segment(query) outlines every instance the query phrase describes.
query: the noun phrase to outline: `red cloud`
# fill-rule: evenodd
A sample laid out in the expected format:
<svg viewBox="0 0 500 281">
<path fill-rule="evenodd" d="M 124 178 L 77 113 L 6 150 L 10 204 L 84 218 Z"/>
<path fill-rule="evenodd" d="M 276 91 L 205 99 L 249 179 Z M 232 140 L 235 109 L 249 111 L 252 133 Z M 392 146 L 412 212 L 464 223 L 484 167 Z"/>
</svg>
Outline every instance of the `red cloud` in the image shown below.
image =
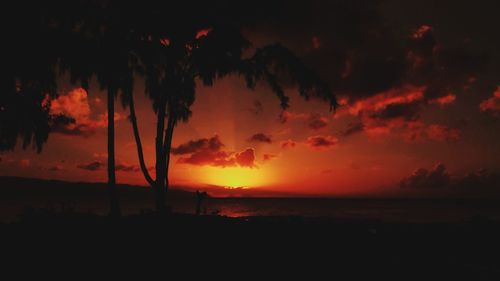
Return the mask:
<svg viewBox="0 0 500 281">
<path fill-rule="evenodd" d="M 337 145 L 338 140 L 336 137 L 330 136 L 312 136 L 307 139 L 306 144 L 312 148 L 315 149 L 328 149 L 336 145 Z"/>
<path fill-rule="evenodd" d="M 251 168 L 256 167 L 255 162 L 255 153 L 253 148 L 247 148 L 246 150 L 239 152 L 228 152 L 221 150 L 224 145 L 220 140 L 218 136 L 215 136 L 209 139 L 205 138 L 190 141 L 177 147 L 172 149 L 172 155 L 182 155 L 177 162 L 180 163 L 201 166 L 228 167 L 233 167 L 238 166 Z"/>
<path fill-rule="evenodd" d="M 374 96 L 359 100 L 338 110 L 337 116 L 347 115 L 358 116 L 369 113 L 380 112 L 390 106 L 405 104 L 411 104 L 422 101 L 424 98 L 424 92 L 427 87 L 416 87 L 408 85 L 400 88 L 395 88 L 391 90 L 374 95 Z"/>
<path fill-rule="evenodd" d="M 284 124 L 285 123 L 291 120 L 303 119 L 307 119 L 308 117 L 308 115 L 303 113 L 295 113 L 287 111 L 284 111 L 280 114 L 279 119 L 280 123 Z"/>
<path fill-rule="evenodd" d="M 248 139 L 248 142 L 253 142 L 270 143 L 268 144 L 272 143 L 272 140 L 270 135 L 267 135 L 263 133 L 259 133 L 255 134 Z"/>
<path fill-rule="evenodd" d="M 425 103 L 425 98 L 424 93 L 427 87 L 422 87 L 404 86 L 404 87 L 377 94 L 377 95 L 357 101 L 343 109 L 339 114 L 349 114 L 360 118 L 360 122 L 353 122 L 348 127 L 341 135 L 346 136 L 351 135 L 359 132 L 363 132 L 371 137 L 377 137 L 385 135 L 390 135 L 400 137 L 408 141 L 420 141 L 424 140 L 445 141 L 456 141 L 460 139 L 460 130 L 436 124 L 427 125 L 420 120 L 420 113 Z M 457 96 L 450 94 L 430 101 L 428 102 L 442 105 L 454 102 Z"/>
<path fill-rule="evenodd" d="M 104 165 L 102 162 L 97 161 L 93 161 L 93 162 L 87 164 L 83 164 L 77 165 L 77 168 L 86 170 L 91 171 L 97 171 L 101 169 Z"/>
<path fill-rule="evenodd" d="M 140 171 L 140 168 L 136 165 L 130 165 L 123 163 L 115 166 L 115 170 L 117 171 L 126 172 L 136 172 Z"/>
<path fill-rule="evenodd" d="M 208 36 L 208 34 L 214 29 L 210 28 L 206 28 L 206 29 L 199 30 L 196 34 L 195 37 L 196 39 L 200 39 L 200 38 Z"/>
<path fill-rule="evenodd" d="M 269 161 L 279 156 L 272 154 L 263 154 L 263 161 Z"/>
<path fill-rule="evenodd" d="M 409 122 L 405 124 L 399 128 L 404 139 L 410 142 L 418 142 L 427 140 L 440 141 L 454 142 L 460 140 L 461 136 L 461 133 L 459 129 L 447 127 L 442 125 L 436 124 L 427 125 L 419 121 Z"/>
<path fill-rule="evenodd" d="M 247 167 L 251 168 L 255 167 L 255 163 L 254 165 L 255 159 L 255 152 L 253 148 L 247 148 L 247 149 L 241 152 L 235 154 L 236 163 L 240 166 L 243 167 Z"/>
<path fill-rule="evenodd" d="M 480 106 L 480 110 L 484 112 L 492 111 L 495 115 L 496 114 L 500 111 L 500 86 L 498 86 L 496 90 L 493 94 L 493 96 L 488 99 L 481 102 Z"/>
<path fill-rule="evenodd" d="M 429 139 L 439 141 L 446 141 L 450 142 L 459 140 L 461 136 L 460 130 L 436 124 L 431 124 L 433 125 L 428 126 L 426 131 Z"/>
<path fill-rule="evenodd" d="M 412 34 L 412 38 L 416 40 L 420 40 L 422 39 L 431 32 L 432 32 L 432 27 L 428 25 L 422 25 Z"/>
<path fill-rule="evenodd" d="M 296 146 L 296 142 L 292 140 L 288 139 L 290 140 L 283 141 L 281 142 L 281 146 L 283 149 L 294 148 Z"/>
<path fill-rule="evenodd" d="M 453 103 L 456 99 L 456 95 L 449 93 L 451 94 L 449 94 L 445 96 L 430 100 L 429 103 L 432 104 L 437 104 L 441 106 L 442 106 Z"/>
<path fill-rule="evenodd" d="M 210 138 L 204 138 L 196 140 L 192 140 L 186 143 L 180 145 L 171 149 L 171 153 L 175 155 L 179 155 L 188 154 L 205 151 L 209 151 L 216 152 L 220 150 L 224 145 L 220 140 L 219 136 L 217 135 Z"/>
<path fill-rule="evenodd" d="M 59 96 L 57 99 L 52 100 L 50 106 L 50 114 L 55 115 L 64 115 L 73 118 L 75 122 L 67 124 L 59 123 L 53 124 L 52 131 L 60 134 L 76 136 L 84 136 L 86 137 L 94 134 L 96 128 L 103 128 L 107 127 L 107 120 L 108 116 L 107 113 L 100 114 L 95 118 L 91 118 L 91 110 L 87 92 L 82 88 L 77 88 L 64 95 Z M 119 113 L 115 113 L 114 120 L 117 121 L 124 119 Z"/>
<path fill-rule="evenodd" d="M 280 123 L 284 124 L 285 123 L 289 121 L 296 120 L 304 120 L 307 122 L 307 126 L 312 129 L 314 130 L 318 130 L 324 128 L 328 125 L 328 118 L 324 117 L 319 114 L 315 113 L 308 114 L 304 113 L 295 113 L 287 111 L 283 111 L 280 115 L 279 117 Z"/>
</svg>

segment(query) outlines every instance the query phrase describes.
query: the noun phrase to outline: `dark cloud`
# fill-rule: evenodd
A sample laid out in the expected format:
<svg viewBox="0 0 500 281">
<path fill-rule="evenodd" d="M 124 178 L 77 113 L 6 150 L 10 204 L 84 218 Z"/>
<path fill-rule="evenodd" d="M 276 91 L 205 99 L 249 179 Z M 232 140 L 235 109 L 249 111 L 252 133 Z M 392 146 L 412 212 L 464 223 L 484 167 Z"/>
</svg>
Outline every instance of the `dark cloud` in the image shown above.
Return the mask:
<svg viewBox="0 0 500 281">
<path fill-rule="evenodd" d="M 298 113 L 287 111 L 283 111 L 282 113 L 281 111 L 279 118 L 279 122 L 283 124 L 287 123 L 288 121 L 295 120 L 306 120 L 308 117 L 308 115 L 304 113 Z"/>
<path fill-rule="evenodd" d="M 426 189 L 447 188 L 459 191 L 473 191 L 489 189 L 494 192 L 498 193 L 500 190 L 495 190 L 500 184 L 500 174 L 489 171 L 485 169 L 481 169 L 475 172 L 470 172 L 464 175 L 453 177 L 448 173 L 444 164 L 437 164 L 433 169 L 429 170 L 423 168 L 419 168 L 409 176 L 404 178 L 400 182 L 400 188 L 419 189 Z"/>
<path fill-rule="evenodd" d="M 93 161 L 93 162 L 87 164 L 83 164 L 77 165 L 77 168 L 86 170 L 91 171 L 97 171 L 104 167 L 104 164 L 101 162 L 97 161 Z"/>
<path fill-rule="evenodd" d="M 294 147 L 298 144 L 294 141 L 289 139 L 289 140 L 282 141 L 280 144 L 283 149 L 295 148 Z"/>
<path fill-rule="evenodd" d="M 349 123 L 346 129 L 345 130 L 341 132 L 341 135 L 345 137 L 350 136 L 355 134 L 360 133 L 364 131 L 364 124 L 361 122 L 356 122 L 352 123 L 353 122 Z"/>
<path fill-rule="evenodd" d="M 252 168 L 256 166 L 255 163 L 255 153 L 254 149 L 250 148 L 247 148 L 247 149 L 241 152 L 236 153 L 234 156 L 236 160 L 236 162 L 239 166 L 244 167 Z"/>
<path fill-rule="evenodd" d="M 381 110 L 374 113 L 369 117 L 380 120 L 387 120 L 401 118 L 406 121 L 418 120 L 421 107 L 421 105 L 419 102 L 414 102 L 412 103 L 398 103 L 390 104 Z"/>
<path fill-rule="evenodd" d="M 209 139 L 204 138 L 196 140 L 192 140 L 184 144 L 182 144 L 172 150 L 172 154 L 182 156 L 178 159 L 178 163 L 202 166 L 227 167 L 233 167 L 237 166 L 251 168 L 257 167 L 255 163 L 255 152 L 253 148 L 248 148 L 240 152 L 233 152 L 223 151 L 224 144 L 220 140 L 218 136 L 215 136 Z"/>
<path fill-rule="evenodd" d="M 250 112 L 255 115 L 259 115 L 263 113 L 263 107 L 262 102 L 261 102 L 258 100 L 254 100 L 252 108 L 249 109 Z"/>
<path fill-rule="evenodd" d="M 498 115 L 498 99 L 491 97 L 491 90 L 500 84 L 499 54 L 500 40 L 491 37 L 495 20 L 484 18 L 483 13 L 495 18 L 491 10 L 498 10 L 499 5 L 491 1 L 470 8 L 470 4 L 457 4 L 451 1 L 379 1 L 330 1 L 312 0 L 283 4 L 279 18 L 266 18 L 255 30 L 256 41 L 268 42 L 277 40 L 293 49 L 311 68 L 316 70 L 328 81 L 331 88 L 340 98 L 346 98 L 347 107 L 389 91 L 410 87 L 421 88 L 422 94 L 417 100 L 400 102 L 388 99 L 389 103 L 376 110 L 354 115 L 359 119 L 340 134 L 346 136 L 361 132 L 370 136 L 391 135 L 410 141 L 455 141 L 461 137 L 459 128 L 429 123 L 421 118 L 426 107 L 448 105 L 457 100 L 467 100 L 471 105 L 470 87 L 474 87 L 474 96 L 485 96 L 480 110 Z M 285 123 L 294 118 L 292 113 L 285 112 L 280 115 L 280 122 Z M 470 19 L 466 25 L 459 23 L 462 18 Z"/>
<path fill-rule="evenodd" d="M 115 166 L 115 170 L 117 171 L 126 172 L 137 172 L 141 169 L 136 165 L 120 164 L 119 164 Z"/>
<path fill-rule="evenodd" d="M 491 172 L 485 169 L 480 169 L 479 171 L 473 172 L 468 173 L 464 176 L 455 181 L 453 186 L 459 189 L 483 189 L 487 188 L 492 189 L 497 189 L 493 191 L 500 192 L 498 188 L 500 185 L 500 174 L 498 173 Z"/>
<path fill-rule="evenodd" d="M 264 162 L 269 161 L 279 156 L 276 155 L 274 154 L 263 154 L 263 160 Z"/>
<path fill-rule="evenodd" d="M 308 146 L 314 149 L 328 149 L 333 147 L 337 145 L 338 139 L 332 136 L 313 136 L 308 138 L 307 137 L 306 143 Z"/>
<path fill-rule="evenodd" d="M 319 130 L 325 128 L 328 124 L 328 120 L 327 118 L 322 116 L 319 114 L 313 114 L 315 113 L 311 114 L 310 115 L 308 119 L 308 127 L 314 130 Z"/>
<path fill-rule="evenodd" d="M 272 139 L 270 135 L 267 135 L 263 133 L 257 133 L 253 135 L 246 141 L 250 142 L 261 143 L 267 143 L 271 144 L 272 143 Z"/>
<path fill-rule="evenodd" d="M 442 163 L 436 165 L 433 169 L 429 170 L 422 168 L 418 169 L 411 175 L 405 178 L 400 181 L 400 188 L 434 188 L 447 187 L 450 183 L 450 175 L 446 172 L 446 168 Z"/>
<path fill-rule="evenodd" d="M 224 145 L 220 140 L 218 135 L 213 136 L 215 137 L 209 138 L 203 138 L 195 140 L 192 140 L 184 144 L 179 145 L 178 147 L 174 147 L 170 150 L 173 155 L 181 155 L 194 153 L 199 152 L 207 151 L 216 152 L 220 150 Z"/>
</svg>

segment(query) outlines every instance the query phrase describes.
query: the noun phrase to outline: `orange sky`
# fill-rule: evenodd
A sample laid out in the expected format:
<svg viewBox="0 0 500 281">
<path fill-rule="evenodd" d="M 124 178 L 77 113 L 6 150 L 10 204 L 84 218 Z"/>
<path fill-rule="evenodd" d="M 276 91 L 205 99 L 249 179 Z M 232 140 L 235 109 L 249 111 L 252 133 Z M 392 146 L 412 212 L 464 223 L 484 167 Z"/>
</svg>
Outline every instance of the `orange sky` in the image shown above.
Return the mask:
<svg viewBox="0 0 500 281">
<path fill-rule="evenodd" d="M 173 142 L 175 148 L 192 140 L 216 139 L 224 145 L 216 151 L 225 153 L 221 159 L 228 162 L 226 168 L 210 160 L 198 162 L 188 154 L 173 155 L 170 173 L 172 185 L 203 186 L 209 185 L 271 189 L 282 192 L 357 196 L 394 189 L 398 182 L 418 167 L 432 168 L 436 163 L 445 163 L 450 172 L 457 175 L 488 165 L 496 166 L 496 160 L 481 143 L 481 139 L 473 138 L 474 132 L 446 129 L 450 121 L 442 117 L 444 111 L 453 112 L 461 101 L 447 99 L 445 103 L 433 102 L 424 110 L 422 121 L 411 122 L 393 119 L 390 124 L 376 124 L 375 120 L 366 120 L 365 126 L 370 126 L 364 133 L 349 135 L 346 130 L 355 120 L 369 118 L 360 114 L 361 110 L 377 112 L 392 104 L 405 104 L 422 98 L 422 89 L 410 86 L 386 92 L 342 106 L 334 115 L 327 105 L 317 101 L 302 101 L 290 88 L 291 108 L 283 115 L 277 100 L 266 87 L 259 87 L 254 91 L 247 90 L 238 77 L 230 77 L 216 83 L 212 88 L 200 88 L 190 121 L 177 126 Z M 105 93 L 98 91 L 93 85 L 88 95 L 83 89 L 68 87 L 61 89 L 61 97 L 52 104 L 52 110 L 73 115 L 78 121 L 63 133 L 52 134 L 42 153 L 18 150 L 2 155 L 2 174 L 83 181 L 105 181 L 106 144 Z M 146 185 L 138 166 L 137 157 L 130 124 L 126 118 L 127 114 L 117 102 L 118 113 L 116 117 L 117 131 L 116 147 L 119 182 Z M 138 118 L 148 166 L 154 166 L 154 141 L 155 117 L 147 99 L 138 93 Z M 237 158 L 240 153 L 248 149 L 254 157 L 241 164 Z M 141 84 L 137 83 L 136 92 L 141 93 Z M 477 114 L 484 114 L 477 104 Z M 498 153 L 491 145 L 488 150 Z"/>
</svg>

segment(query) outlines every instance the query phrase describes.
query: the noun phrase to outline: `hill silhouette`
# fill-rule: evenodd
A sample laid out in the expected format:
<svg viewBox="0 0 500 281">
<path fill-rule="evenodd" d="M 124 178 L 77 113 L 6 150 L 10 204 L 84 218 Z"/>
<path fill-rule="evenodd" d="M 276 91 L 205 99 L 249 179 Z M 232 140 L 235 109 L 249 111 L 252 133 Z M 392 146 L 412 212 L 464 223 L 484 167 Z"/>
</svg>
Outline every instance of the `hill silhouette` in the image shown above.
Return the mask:
<svg viewBox="0 0 500 281">
<path fill-rule="evenodd" d="M 56 180 L 47 180 L 31 178 L 13 177 L 0 177 L 0 221 L 10 221 L 15 219 L 26 207 L 50 209 L 56 211 L 66 211 L 70 210 L 100 214 L 107 214 L 109 208 L 107 198 L 107 183 L 71 182 Z M 152 190 L 148 187 L 123 184 L 117 185 L 117 191 L 119 198 L 123 201 L 125 213 L 136 213 L 145 212 L 153 208 L 154 198 Z M 183 202 L 195 204 L 196 194 L 193 192 L 183 190 L 179 187 L 174 187 L 169 191 L 170 201 Z"/>
</svg>

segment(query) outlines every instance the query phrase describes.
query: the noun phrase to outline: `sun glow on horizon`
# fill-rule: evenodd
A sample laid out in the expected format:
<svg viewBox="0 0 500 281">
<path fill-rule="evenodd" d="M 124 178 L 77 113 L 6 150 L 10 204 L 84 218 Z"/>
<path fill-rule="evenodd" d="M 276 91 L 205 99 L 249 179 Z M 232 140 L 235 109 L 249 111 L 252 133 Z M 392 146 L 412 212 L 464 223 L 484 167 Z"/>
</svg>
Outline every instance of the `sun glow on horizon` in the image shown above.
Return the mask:
<svg viewBox="0 0 500 281">
<path fill-rule="evenodd" d="M 269 176 L 267 175 L 269 171 L 264 171 L 263 169 L 255 168 L 229 167 L 224 168 L 214 167 L 204 167 L 201 171 L 201 181 L 207 184 L 215 185 L 224 187 L 229 188 L 253 188 L 262 186 L 270 184 Z"/>
</svg>

